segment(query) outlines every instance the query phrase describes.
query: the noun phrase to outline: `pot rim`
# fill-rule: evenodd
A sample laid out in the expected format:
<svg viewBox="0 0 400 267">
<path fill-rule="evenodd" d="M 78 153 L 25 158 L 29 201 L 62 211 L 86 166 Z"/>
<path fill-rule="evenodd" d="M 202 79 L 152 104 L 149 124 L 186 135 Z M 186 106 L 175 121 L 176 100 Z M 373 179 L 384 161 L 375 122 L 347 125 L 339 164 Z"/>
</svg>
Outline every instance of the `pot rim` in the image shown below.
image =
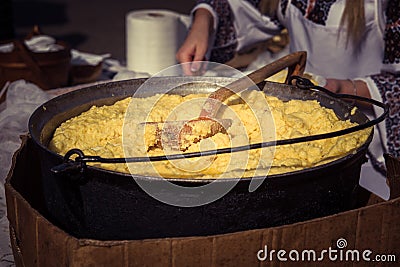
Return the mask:
<svg viewBox="0 0 400 267">
<path fill-rule="evenodd" d="M 169 177 L 165 178 L 156 176 L 144 175 L 137 175 L 115 171 L 105 169 L 88 165 L 87 167 L 91 170 L 103 172 L 128 178 L 151 180 L 166 180 L 172 182 L 179 182 L 201 184 L 213 182 L 230 182 L 239 180 L 246 181 L 250 181 L 253 179 L 263 179 L 272 180 L 281 179 L 300 174 L 311 174 L 315 172 L 322 171 L 344 163 L 367 150 L 373 135 L 373 127 L 370 134 L 370 135 L 363 145 L 362 145 L 346 155 L 336 160 L 312 167 L 294 171 L 283 173 L 264 176 L 247 177 L 237 178 L 239 177 L 225 178 L 177 178 Z M 77 91 L 73 91 L 56 97 L 39 106 L 32 114 L 29 120 L 29 133 L 34 142 L 47 152 L 61 160 L 64 157 L 50 150 L 41 140 L 43 127 L 39 137 L 33 133 L 34 124 L 33 120 L 37 117 L 39 113 L 46 109 L 46 105 L 52 102 L 57 102 L 72 95 L 81 93 L 78 91 L 89 91 L 106 87 L 117 88 L 131 82 L 138 82 L 142 84 L 148 79 L 146 78 L 138 78 L 140 79 L 135 79 L 106 83 L 84 87 Z M 112 96 L 100 98 L 93 100 L 89 100 L 85 103 L 89 102 L 93 105 L 103 99 L 114 99 L 114 103 L 119 97 L 124 98 L 132 95 L 110 95 Z M 274 87 L 281 88 L 288 87 L 295 88 L 295 86 L 266 81 L 265 84 Z M 349 108 L 348 104 L 340 99 L 335 99 L 325 94 L 322 96 Z M 212 79 L 233 80 L 225 77 L 205 77 L 207 79 Z M 357 108 L 356 112 L 362 115 L 368 121 L 370 120 L 361 112 Z M 314 92 L 309 93 L 312 95 L 321 95 L 321 92 Z M 167 77 L 157 77 L 161 80 Z M 263 92 L 266 93 L 265 86 Z M 182 77 L 186 79 L 189 77 Z M 194 77 L 198 79 L 200 77 Z"/>
</svg>

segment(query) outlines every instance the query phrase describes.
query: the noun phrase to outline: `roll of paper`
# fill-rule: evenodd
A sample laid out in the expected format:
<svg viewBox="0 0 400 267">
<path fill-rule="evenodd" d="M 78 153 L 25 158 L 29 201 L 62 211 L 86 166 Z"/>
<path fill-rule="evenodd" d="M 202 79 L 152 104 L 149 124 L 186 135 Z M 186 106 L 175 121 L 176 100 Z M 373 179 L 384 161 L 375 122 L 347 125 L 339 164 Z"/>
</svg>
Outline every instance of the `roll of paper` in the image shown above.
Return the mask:
<svg viewBox="0 0 400 267">
<path fill-rule="evenodd" d="M 182 20 L 182 15 L 168 10 L 141 10 L 128 13 L 126 17 L 126 42 L 127 64 L 127 69 L 137 72 L 144 72 L 153 75 L 170 66 L 177 64 L 175 56 L 187 33 L 187 25 L 183 22 L 188 19 Z"/>
</svg>

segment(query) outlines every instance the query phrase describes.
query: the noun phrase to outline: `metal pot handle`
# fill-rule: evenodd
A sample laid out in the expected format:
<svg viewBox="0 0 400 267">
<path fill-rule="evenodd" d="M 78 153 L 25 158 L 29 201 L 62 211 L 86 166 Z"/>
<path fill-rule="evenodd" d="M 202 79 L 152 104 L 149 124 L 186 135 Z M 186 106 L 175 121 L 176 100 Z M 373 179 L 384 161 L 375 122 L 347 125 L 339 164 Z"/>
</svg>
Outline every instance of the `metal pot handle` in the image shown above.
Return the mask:
<svg viewBox="0 0 400 267">
<path fill-rule="evenodd" d="M 368 103 L 379 107 L 383 109 L 383 113 L 375 119 L 368 121 L 363 124 L 357 125 L 352 127 L 337 131 L 309 136 L 273 141 L 258 143 L 230 148 L 226 148 L 197 152 L 174 154 L 161 156 L 141 157 L 119 158 L 104 158 L 97 156 L 86 156 L 80 149 L 73 149 L 68 152 L 64 158 L 64 163 L 60 165 L 53 167 L 52 170 L 55 173 L 59 173 L 68 172 L 72 170 L 83 170 L 86 166 L 86 162 L 117 163 L 122 163 L 145 162 L 156 161 L 173 160 L 198 157 L 238 152 L 247 150 L 264 148 L 274 146 L 300 143 L 330 138 L 340 136 L 351 133 L 371 127 L 383 121 L 387 115 L 389 110 L 387 105 L 378 101 L 371 99 L 354 95 L 340 94 L 336 94 L 322 87 L 314 85 L 310 80 L 297 76 L 291 76 L 289 79 L 289 83 L 293 83 L 295 80 L 295 84 L 299 89 L 320 91 L 336 98 L 345 99 L 350 99 Z M 77 156 L 74 161 L 69 158 L 76 153 Z"/>
<path fill-rule="evenodd" d="M 305 51 L 298 51 L 284 56 L 273 62 L 269 63 L 247 75 L 221 88 L 210 94 L 201 111 L 200 118 L 214 118 L 222 103 L 224 101 L 232 95 L 248 88 L 255 84 L 261 83 L 271 76 L 287 68 L 289 69 L 284 83 L 289 83 L 289 78 L 293 75 L 303 75 L 306 66 L 307 52 Z"/>
</svg>

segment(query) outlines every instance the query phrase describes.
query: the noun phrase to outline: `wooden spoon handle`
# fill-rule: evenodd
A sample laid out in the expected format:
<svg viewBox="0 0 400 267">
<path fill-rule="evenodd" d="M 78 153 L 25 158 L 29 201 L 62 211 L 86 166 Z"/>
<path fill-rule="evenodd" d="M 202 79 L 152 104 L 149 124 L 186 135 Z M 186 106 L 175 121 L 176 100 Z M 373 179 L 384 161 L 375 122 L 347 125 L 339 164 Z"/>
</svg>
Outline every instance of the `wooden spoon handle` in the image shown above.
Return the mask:
<svg viewBox="0 0 400 267">
<path fill-rule="evenodd" d="M 303 75 L 306 63 L 307 53 L 304 51 L 299 51 L 285 56 L 273 62 L 268 64 L 244 77 L 241 78 L 211 93 L 204 105 L 200 114 L 200 117 L 214 118 L 222 102 L 234 94 L 239 92 L 252 86 L 253 83 L 257 84 L 263 81 L 267 78 L 288 67 L 288 72 L 285 81 L 287 83 L 289 77 L 293 75 Z"/>
</svg>

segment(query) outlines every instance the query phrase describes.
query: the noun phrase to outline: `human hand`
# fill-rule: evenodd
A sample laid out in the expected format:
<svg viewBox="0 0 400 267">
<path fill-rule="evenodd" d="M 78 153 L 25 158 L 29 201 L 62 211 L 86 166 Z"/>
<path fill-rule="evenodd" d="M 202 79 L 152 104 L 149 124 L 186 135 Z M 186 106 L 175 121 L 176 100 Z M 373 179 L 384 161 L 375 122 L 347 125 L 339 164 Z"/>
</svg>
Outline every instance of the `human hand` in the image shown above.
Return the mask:
<svg viewBox="0 0 400 267">
<path fill-rule="evenodd" d="M 342 81 L 343 80 L 333 79 L 328 78 L 327 80 L 326 78 L 326 83 L 324 87 L 330 91 L 334 93 L 341 93 Z"/>
<path fill-rule="evenodd" d="M 183 44 L 178 51 L 176 55 L 178 62 L 183 63 L 182 66 L 184 74 L 188 75 L 192 75 L 197 73 L 201 70 L 202 64 L 198 61 L 203 61 L 208 48 L 208 34 L 203 34 L 197 31 L 191 30 Z"/>
<path fill-rule="evenodd" d="M 192 25 L 192 26 L 184 42 L 178 51 L 176 55 L 178 62 L 183 63 L 188 63 L 182 65 L 183 70 L 184 74 L 189 75 L 193 75 L 199 72 L 204 68 L 203 64 L 198 61 L 203 61 L 208 48 L 209 38 L 210 33 L 212 30 L 213 17 L 208 10 L 200 8 L 196 11 Z"/>
<path fill-rule="evenodd" d="M 326 80 L 326 84 L 324 87 L 329 90 L 335 93 L 354 95 L 363 96 L 361 97 L 371 98 L 367 84 L 364 81 L 360 80 L 349 80 L 351 79 L 343 80 L 327 78 Z"/>
</svg>

